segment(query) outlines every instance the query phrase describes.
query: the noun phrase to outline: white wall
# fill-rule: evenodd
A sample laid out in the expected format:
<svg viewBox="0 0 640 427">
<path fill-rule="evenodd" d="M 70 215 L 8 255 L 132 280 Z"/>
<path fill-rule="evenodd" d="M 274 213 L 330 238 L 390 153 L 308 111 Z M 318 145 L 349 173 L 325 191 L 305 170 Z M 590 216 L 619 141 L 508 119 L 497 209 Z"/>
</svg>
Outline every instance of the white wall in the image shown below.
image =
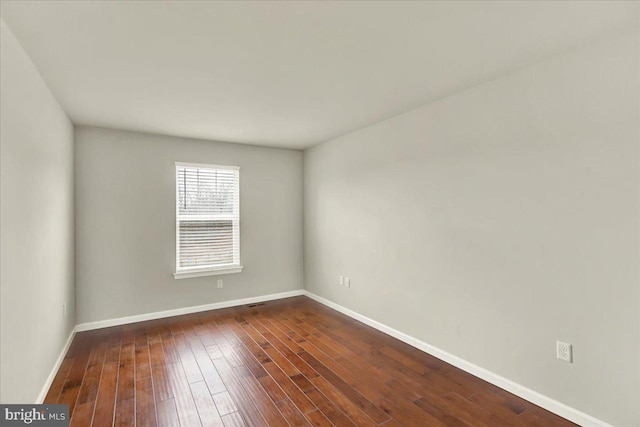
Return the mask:
<svg viewBox="0 0 640 427">
<path fill-rule="evenodd" d="M 268 148 L 77 126 L 75 135 L 76 175 L 76 217 L 77 247 L 76 262 L 78 323 L 83 323 L 300 289 L 303 285 L 302 196 L 302 155 L 300 151 Z M 242 273 L 175 280 L 172 275 L 175 270 L 175 161 L 240 166 L 241 262 L 245 267 Z M 218 289 L 215 282 L 224 279 L 224 289 Z"/>
<path fill-rule="evenodd" d="M 632 32 L 571 52 L 305 151 L 304 155 L 305 285 L 308 290 L 587 413 L 618 426 L 640 426 L 639 277 L 639 183 L 638 32 Z M 575 361 L 572 365 L 555 359 L 555 340 L 573 343 Z M 351 289 L 337 284 L 341 273 L 352 278 Z"/>
<path fill-rule="evenodd" d="M 0 328 L 0 399 L 2 403 L 35 402 L 74 325 L 74 257 L 73 140 L 73 126 L 48 89 L 31 61 L 4 22 L 0 20 L 1 33 L 0 88 L 1 93 L 0 130 L 1 187 L 0 192 Z M 67 305 L 67 316 L 63 316 L 63 304 Z"/>
</svg>

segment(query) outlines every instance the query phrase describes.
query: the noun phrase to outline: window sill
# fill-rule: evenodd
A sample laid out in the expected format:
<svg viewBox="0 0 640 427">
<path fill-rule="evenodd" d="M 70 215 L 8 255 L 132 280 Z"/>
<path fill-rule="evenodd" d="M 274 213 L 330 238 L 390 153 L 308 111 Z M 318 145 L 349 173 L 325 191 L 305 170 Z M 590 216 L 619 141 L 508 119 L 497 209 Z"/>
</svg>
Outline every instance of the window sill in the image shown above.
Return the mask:
<svg viewBox="0 0 640 427">
<path fill-rule="evenodd" d="M 175 279 L 181 279 L 198 277 L 216 275 L 220 275 L 236 273 L 240 273 L 244 266 L 228 266 L 230 267 L 217 268 L 199 269 L 189 270 L 185 270 L 173 273 Z"/>
</svg>

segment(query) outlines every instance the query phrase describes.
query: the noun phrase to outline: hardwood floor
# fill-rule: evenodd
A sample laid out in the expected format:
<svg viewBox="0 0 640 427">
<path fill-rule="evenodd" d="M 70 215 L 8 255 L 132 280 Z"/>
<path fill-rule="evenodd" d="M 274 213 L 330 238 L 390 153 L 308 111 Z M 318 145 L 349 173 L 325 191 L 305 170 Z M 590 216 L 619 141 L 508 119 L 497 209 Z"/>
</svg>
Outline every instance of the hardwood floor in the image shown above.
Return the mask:
<svg viewBox="0 0 640 427">
<path fill-rule="evenodd" d="M 253 306 L 244 306 L 77 333 L 44 402 L 69 404 L 72 426 L 275 426 L 508 426 L 570 426 L 574 424 L 397 340 L 304 297 L 296 297 Z"/>
</svg>

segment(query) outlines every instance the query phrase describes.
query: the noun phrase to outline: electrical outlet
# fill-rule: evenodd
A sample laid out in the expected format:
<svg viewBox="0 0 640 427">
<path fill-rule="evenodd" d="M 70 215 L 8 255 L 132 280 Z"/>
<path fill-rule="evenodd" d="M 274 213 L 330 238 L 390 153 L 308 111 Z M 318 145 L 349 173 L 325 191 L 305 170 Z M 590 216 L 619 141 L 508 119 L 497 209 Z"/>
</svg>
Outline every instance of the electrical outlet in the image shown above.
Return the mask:
<svg viewBox="0 0 640 427">
<path fill-rule="evenodd" d="M 217 288 L 223 288 L 223 281 L 222 279 L 218 279 L 217 282 Z"/>
<path fill-rule="evenodd" d="M 339 277 L 339 283 L 340 285 L 344 285 L 344 277 L 345 276 L 341 275 Z"/>
<path fill-rule="evenodd" d="M 569 363 L 572 363 L 572 345 L 564 342 L 557 341 L 557 358 L 561 360 L 565 361 Z"/>
<path fill-rule="evenodd" d="M 350 278 L 348 277 L 346 277 L 344 281 L 344 285 L 347 287 L 350 287 Z"/>
</svg>

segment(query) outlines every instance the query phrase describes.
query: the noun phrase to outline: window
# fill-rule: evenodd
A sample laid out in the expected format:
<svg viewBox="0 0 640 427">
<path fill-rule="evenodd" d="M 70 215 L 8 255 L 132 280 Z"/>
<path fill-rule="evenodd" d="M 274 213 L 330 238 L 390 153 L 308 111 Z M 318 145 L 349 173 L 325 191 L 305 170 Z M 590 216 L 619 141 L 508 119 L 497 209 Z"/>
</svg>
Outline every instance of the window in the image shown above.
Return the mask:
<svg viewBox="0 0 640 427">
<path fill-rule="evenodd" d="M 215 274 L 239 273 L 243 268 L 240 264 L 239 233 L 239 168 L 234 166 L 226 166 L 180 163 L 176 163 L 176 269 L 175 278 L 184 278 Z"/>
</svg>

